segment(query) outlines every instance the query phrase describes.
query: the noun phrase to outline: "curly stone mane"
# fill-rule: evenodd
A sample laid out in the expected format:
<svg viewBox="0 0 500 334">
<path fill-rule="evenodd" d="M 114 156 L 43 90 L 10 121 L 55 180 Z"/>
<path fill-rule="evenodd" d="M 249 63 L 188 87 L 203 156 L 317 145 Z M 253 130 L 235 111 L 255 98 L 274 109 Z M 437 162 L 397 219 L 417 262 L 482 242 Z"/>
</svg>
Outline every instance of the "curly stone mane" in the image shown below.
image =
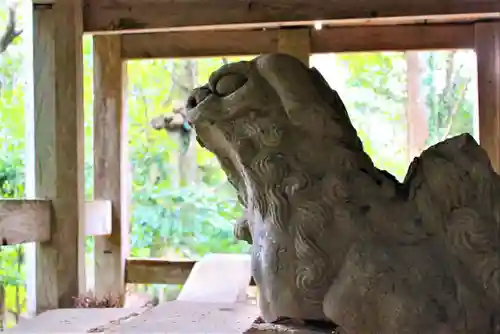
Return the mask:
<svg viewBox="0 0 500 334">
<path fill-rule="evenodd" d="M 260 306 L 264 320 L 271 321 L 280 317 L 334 321 L 348 333 L 500 333 L 497 324 L 500 307 L 500 210 L 497 198 L 500 194 L 499 176 L 494 172 L 487 156 L 470 135 L 461 135 L 431 147 L 412 163 L 403 184 L 387 172 L 377 169 L 364 150 L 341 99 L 316 70 L 307 68 L 295 58 L 280 54 L 259 56 L 252 61 L 225 65 L 213 74 L 206 85 L 193 91 L 187 103 L 188 117 L 195 127 L 198 141 L 217 156 L 230 181 L 238 191 L 247 212 L 240 228 L 249 231 L 252 244 L 252 271 L 260 290 Z"/>
</svg>

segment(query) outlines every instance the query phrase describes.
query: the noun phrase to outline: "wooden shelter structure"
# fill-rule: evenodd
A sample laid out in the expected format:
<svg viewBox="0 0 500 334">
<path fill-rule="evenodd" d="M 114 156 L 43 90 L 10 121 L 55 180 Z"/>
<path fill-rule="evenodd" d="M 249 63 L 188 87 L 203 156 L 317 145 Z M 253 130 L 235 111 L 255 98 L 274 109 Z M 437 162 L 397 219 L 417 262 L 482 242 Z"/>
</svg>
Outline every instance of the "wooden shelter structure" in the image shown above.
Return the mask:
<svg viewBox="0 0 500 334">
<path fill-rule="evenodd" d="M 73 307 L 73 298 L 84 290 L 83 237 L 90 235 L 95 236 L 95 290 L 97 295 L 122 294 L 126 283 L 184 283 L 193 266 L 194 262 L 173 262 L 151 259 L 127 259 L 128 231 L 127 203 L 128 199 L 127 143 L 125 127 L 126 107 L 124 97 L 127 78 L 124 63 L 131 59 L 251 55 L 280 51 L 292 54 L 307 63 L 311 53 L 395 50 L 393 51 L 471 48 L 477 53 L 480 143 L 487 151 L 495 168 L 500 171 L 500 0 L 350 0 L 175 0 L 35 0 L 33 5 L 34 29 L 34 112 L 32 121 L 33 165 L 28 177 L 35 183 L 33 198 L 0 201 L 0 237 L 3 246 L 36 241 L 36 313 L 53 309 Z M 94 37 L 94 160 L 95 164 L 94 201 L 84 202 L 82 37 L 86 32 Z M 322 24 L 321 30 L 313 27 Z"/>
</svg>

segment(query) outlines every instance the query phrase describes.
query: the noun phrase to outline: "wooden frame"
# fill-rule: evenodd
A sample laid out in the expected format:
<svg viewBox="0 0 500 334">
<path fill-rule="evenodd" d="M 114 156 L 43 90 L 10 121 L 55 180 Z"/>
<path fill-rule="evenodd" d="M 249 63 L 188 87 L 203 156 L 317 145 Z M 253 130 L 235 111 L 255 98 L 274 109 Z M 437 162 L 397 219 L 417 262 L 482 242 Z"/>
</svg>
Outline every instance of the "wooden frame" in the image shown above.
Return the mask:
<svg viewBox="0 0 500 334">
<path fill-rule="evenodd" d="M 2 246 L 31 242 L 40 242 L 50 240 L 51 232 L 50 226 L 51 220 L 51 205 L 50 201 L 38 200 L 2 200 L 0 203 L 0 240 Z"/>
<path fill-rule="evenodd" d="M 328 24 L 356 25 L 385 23 L 394 24 L 439 21 L 465 21 L 473 19 L 499 18 L 500 4 L 497 0 L 472 1 L 468 0 L 402 0 L 397 2 L 389 0 L 372 0 L 368 2 L 361 0 L 332 0 L 328 1 L 318 0 L 251 0 L 253 1 L 219 0 L 169 1 L 161 0 L 122 0 L 118 2 L 111 0 L 86 0 L 84 11 L 84 30 L 91 33 L 108 32 L 138 32 L 148 30 L 167 30 L 172 31 L 200 29 L 208 30 L 219 29 L 232 29 L 267 28 L 285 26 L 309 26 L 318 21 Z"/>
<path fill-rule="evenodd" d="M 128 258 L 126 261 L 126 269 L 125 282 L 135 284 L 184 284 L 196 261 L 170 261 L 161 259 L 145 258 Z"/>
<path fill-rule="evenodd" d="M 50 199 L 52 208 L 50 241 L 36 243 L 35 275 L 36 279 L 36 313 L 55 308 L 73 307 L 74 302 L 73 298 L 85 290 L 85 252 L 84 152 L 83 148 L 84 136 L 82 54 L 82 38 L 83 32 L 81 3 L 76 0 L 64 0 L 50 6 L 34 6 L 33 21 L 34 113 L 29 128 L 34 128 L 34 133 L 30 139 L 34 141 L 35 170 L 34 175 L 34 198 Z"/>
<path fill-rule="evenodd" d="M 125 141 L 123 93 L 126 81 L 122 66 L 123 61 L 151 58 L 181 58 L 252 55 L 279 51 L 292 54 L 307 64 L 310 53 L 374 51 L 393 51 L 474 48 L 478 56 L 479 111 L 482 144 L 489 154 L 496 169 L 500 171 L 500 152 L 498 145 L 500 134 L 500 28 L 497 22 L 474 22 L 479 20 L 500 18 L 500 2 L 496 0 L 408 0 L 397 2 L 393 0 L 374 0 L 367 5 L 364 0 L 293 0 L 198 0 L 186 1 L 144 0 L 59 0 L 53 4 L 35 5 L 34 67 L 35 71 L 35 112 L 32 119 L 35 142 L 31 154 L 36 157 L 36 171 L 30 177 L 35 179 L 35 197 L 47 199 L 39 202 L 31 201 L 0 202 L 0 239 L 6 239 L 6 243 L 37 241 L 36 308 L 38 312 L 53 308 L 72 307 L 73 298 L 84 289 L 82 248 L 84 235 L 100 235 L 96 243 L 96 287 L 99 295 L 123 291 L 124 283 L 152 283 L 183 284 L 194 264 L 193 260 L 177 262 L 152 259 L 125 259 L 127 252 L 127 184 L 123 151 Z M 131 33 L 118 36 L 97 36 L 95 42 L 95 99 L 96 201 L 85 203 L 83 193 L 83 162 L 82 61 L 81 38 L 84 32 L 99 33 Z M 16 226 L 21 209 L 24 217 L 22 225 Z M 323 29 L 311 29 L 319 21 L 324 25 Z M 2 208 L 12 212 L 2 216 Z"/>
<path fill-rule="evenodd" d="M 479 133 L 481 146 L 486 150 L 497 173 L 500 173 L 500 22 L 485 22 L 475 24 L 475 49 L 477 56 L 478 92 Z"/>
<path fill-rule="evenodd" d="M 94 262 L 95 285 L 94 290 L 97 297 L 101 298 L 108 294 L 119 296 L 125 296 L 125 258 L 127 254 L 129 240 L 128 235 L 128 194 L 127 183 L 128 177 L 127 160 L 128 142 L 126 138 L 126 111 L 125 107 L 126 89 L 126 68 L 120 58 L 121 46 L 120 36 L 95 36 L 93 41 L 94 49 L 94 180 L 94 197 L 108 200 L 113 211 L 112 220 L 112 233 L 108 236 L 95 237 Z"/>
<path fill-rule="evenodd" d="M 45 242 L 50 241 L 51 235 L 52 206 L 50 200 L 0 200 L 0 246 L 19 244 L 30 242 Z M 103 236 L 111 234 L 111 201 L 90 201 L 85 203 L 85 236 Z"/>
<path fill-rule="evenodd" d="M 468 24 L 456 25 L 448 24 L 428 25 L 378 26 L 324 28 L 320 30 L 310 29 L 310 53 L 345 52 L 421 50 L 474 48 L 474 24 Z M 129 34 L 121 36 L 121 56 L 123 60 L 158 58 L 187 58 L 225 56 L 241 56 L 275 52 L 278 48 L 280 28 L 267 30 L 227 31 L 209 31 L 167 32 Z"/>
<path fill-rule="evenodd" d="M 180 261 L 171 261 L 163 259 L 147 258 L 127 258 L 126 263 L 126 269 L 125 282 L 131 284 L 184 284 L 197 261 L 190 260 Z M 255 282 L 252 277 L 249 284 L 255 287 Z"/>
<path fill-rule="evenodd" d="M 95 200 L 91 201 L 85 201 L 85 236 L 108 236 L 112 234 L 112 202 L 108 200 Z"/>
</svg>

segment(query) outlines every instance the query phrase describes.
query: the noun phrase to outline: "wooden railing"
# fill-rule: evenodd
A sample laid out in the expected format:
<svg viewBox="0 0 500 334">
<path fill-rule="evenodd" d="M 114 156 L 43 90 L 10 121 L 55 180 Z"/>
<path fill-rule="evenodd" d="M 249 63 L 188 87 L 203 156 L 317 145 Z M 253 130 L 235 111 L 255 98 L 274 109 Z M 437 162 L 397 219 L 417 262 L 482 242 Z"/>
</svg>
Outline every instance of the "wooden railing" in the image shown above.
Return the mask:
<svg viewBox="0 0 500 334">
<path fill-rule="evenodd" d="M 131 284 L 184 284 L 192 269 L 197 261 L 190 260 L 172 261 L 162 259 L 146 258 L 127 258 L 125 270 L 125 282 Z M 249 285 L 255 285 L 253 278 Z"/>
<path fill-rule="evenodd" d="M 0 238 L 2 247 L 32 242 L 45 242 L 50 240 L 51 234 L 51 219 L 52 209 L 50 200 L 5 199 L 0 201 Z M 162 259 L 144 258 L 127 258 L 125 265 L 125 283 L 134 284 L 184 284 L 196 262 L 191 260 L 171 261 Z M 107 236 L 112 234 L 112 217 L 111 202 L 104 200 L 95 200 L 85 202 L 85 236 Z M 5 307 L 5 287 L 0 284 L 0 329 L 6 326 L 5 320 L 8 313 Z M 255 285 L 253 279 L 250 284 Z"/>
<path fill-rule="evenodd" d="M 42 242 L 49 241 L 51 236 L 51 215 L 52 209 L 50 200 L 5 199 L 0 201 L 0 238 L 1 246 L 21 244 L 31 242 Z M 103 200 L 96 200 L 85 202 L 85 236 L 103 236 L 111 234 L 111 202 Z"/>
<path fill-rule="evenodd" d="M 51 201 L 47 200 L 7 199 L 1 199 L 0 204 L 0 252 L 2 251 L 1 246 L 9 246 L 32 242 L 45 242 L 50 240 L 51 236 L 51 218 L 52 212 Z M 105 236 L 111 234 L 111 202 L 104 200 L 95 200 L 85 202 L 85 236 Z M 0 331 L 8 327 L 8 324 L 12 323 L 12 317 L 17 324 L 21 315 L 21 311 L 24 301 L 20 299 L 19 293 L 16 294 L 15 309 L 9 309 L 7 303 L 6 285 L 0 281 Z M 18 267 L 22 265 L 23 261 L 18 259 Z"/>
</svg>

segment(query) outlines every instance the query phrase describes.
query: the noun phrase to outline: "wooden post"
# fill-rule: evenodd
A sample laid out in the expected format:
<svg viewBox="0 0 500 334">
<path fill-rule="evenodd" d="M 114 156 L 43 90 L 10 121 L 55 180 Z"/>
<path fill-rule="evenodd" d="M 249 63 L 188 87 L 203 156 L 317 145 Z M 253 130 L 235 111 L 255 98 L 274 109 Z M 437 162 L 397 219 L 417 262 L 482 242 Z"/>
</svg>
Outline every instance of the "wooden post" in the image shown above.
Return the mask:
<svg viewBox="0 0 500 334">
<path fill-rule="evenodd" d="M 37 198 L 52 200 L 51 241 L 36 244 L 36 312 L 39 313 L 49 309 L 73 307 L 73 299 L 85 288 L 84 273 L 84 160 L 83 139 L 84 135 L 82 59 L 82 3 L 71 0 L 58 0 L 56 4 L 48 5 L 34 5 L 34 44 L 33 48 L 34 70 L 34 129 L 35 171 L 35 194 Z"/>
<path fill-rule="evenodd" d="M 108 236 L 95 237 L 95 294 L 99 297 L 109 294 L 118 297 L 123 297 L 125 292 L 125 260 L 128 253 L 129 231 L 127 208 L 128 187 L 126 187 L 128 175 L 126 152 L 127 152 L 126 127 L 124 105 L 126 82 L 126 71 L 125 64 L 121 59 L 121 51 L 120 36 L 108 35 L 110 36 L 95 36 L 93 40 L 94 44 L 94 198 L 110 200 L 112 204 L 112 233 Z"/>
<path fill-rule="evenodd" d="M 25 155 L 24 159 L 25 163 L 25 197 L 29 199 L 35 197 L 35 160 L 34 131 L 35 127 L 34 118 L 34 88 L 33 65 L 34 30 L 33 27 L 33 4 L 30 0 L 22 3 L 22 11 L 26 16 L 26 25 L 23 34 L 24 51 L 25 57 L 24 56 L 25 94 Z M 36 301 L 36 243 L 24 244 L 24 258 L 26 277 L 25 283 L 26 287 L 26 309 L 28 317 L 32 317 L 36 315 L 37 308 Z"/>
<path fill-rule="evenodd" d="M 286 53 L 291 55 L 297 58 L 309 67 L 309 59 L 311 51 L 310 34 L 310 30 L 307 28 L 283 28 L 279 30 L 278 39 L 278 52 L 282 53 Z"/>
<path fill-rule="evenodd" d="M 500 22 L 475 23 L 475 49 L 477 57 L 478 85 L 479 121 L 479 130 L 480 144 L 488 153 L 493 166 L 497 172 L 500 172 Z"/>
</svg>

